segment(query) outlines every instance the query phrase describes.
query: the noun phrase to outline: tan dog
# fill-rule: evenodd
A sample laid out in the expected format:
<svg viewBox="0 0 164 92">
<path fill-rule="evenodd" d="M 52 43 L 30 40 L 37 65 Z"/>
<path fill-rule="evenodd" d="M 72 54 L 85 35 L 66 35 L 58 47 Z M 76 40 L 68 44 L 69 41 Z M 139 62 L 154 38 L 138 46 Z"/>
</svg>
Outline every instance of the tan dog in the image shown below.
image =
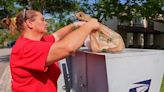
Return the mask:
<svg viewBox="0 0 164 92">
<path fill-rule="evenodd" d="M 87 46 L 94 52 L 117 52 L 122 51 L 125 47 L 122 37 L 117 33 L 104 25 L 100 24 L 100 26 L 99 31 L 92 32 L 89 37 L 90 41 L 86 41 L 88 42 Z M 84 21 L 88 21 L 92 18 L 91 17 L 82 12 L 77 13 L 75 14 L 78 19 Z"/>
</svg>

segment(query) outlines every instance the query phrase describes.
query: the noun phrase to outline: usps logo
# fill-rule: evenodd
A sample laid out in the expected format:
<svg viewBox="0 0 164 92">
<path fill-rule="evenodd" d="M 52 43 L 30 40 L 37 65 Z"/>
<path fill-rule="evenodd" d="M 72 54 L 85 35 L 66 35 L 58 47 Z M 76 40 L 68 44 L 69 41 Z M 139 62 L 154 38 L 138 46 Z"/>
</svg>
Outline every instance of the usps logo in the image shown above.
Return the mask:
<svg viewBox="0 0 164 92">
<path fill-rule="evenodd" d="M 151 83 L 151 79 L 150 79 L 148 80 L 147 80 L 139 82 L 133 84 L 133 87 L 128 91 L 131 92 L 149 92 L 150 85 Z"/>
</svg>

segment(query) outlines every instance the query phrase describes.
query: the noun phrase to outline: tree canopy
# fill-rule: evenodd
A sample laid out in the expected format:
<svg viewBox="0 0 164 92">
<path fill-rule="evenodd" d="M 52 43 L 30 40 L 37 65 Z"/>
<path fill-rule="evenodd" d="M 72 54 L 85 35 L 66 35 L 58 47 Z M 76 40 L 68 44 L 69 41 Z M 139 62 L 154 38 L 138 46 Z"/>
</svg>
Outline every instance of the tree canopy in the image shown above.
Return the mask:
<svg viewBox="0 0 164 92">
<path fill-rule="evenodd" d="M 9 15 L 7 16 L 12 16 L 12 15 L 17 13 L 18 11 L 23 9 L 24 8 L 28 8 L 26 7 L 33 9 L 41 11 L 43 13 L 49 13 L 54 14 L 56 12 L 61 13 L 65 11 L 70 11 L 74 10 L 77 4 L 75 3 L 78 3 L 74 0 L 0 0 L 0 13 L 1 18 L 4 16 Z"/>
<path fill-rule="evenodd" d="M 129 21 L 136 17 L 142 17 L 147 19 L 148 20 L 154 20 L 164 22 L 164 0 L 100 0 L 92 5 L 92 6 L 84 4 L 86 5 L 85 10 L 89 9 L 89 12 L 93 14 L 97 18 L 101 21 L 110 17 L 111 19 L 114 15 L 122 21 Z"/>
<path fill-rule="evenodd" d="M 71 17 L 71 14 L 81 10 L 87 13 L 96 18 L 101 22 L 103 19 L 107 19 L 108 17 L 112 18 L 114 15 L 122 21 L 129 21 L 133 19 L 135 17 L 143 17 L 149 20 L 155 20 L 163 22 L 164 20 L 164 4 L 163 0 L 0 0 L 0 19 L 7 16 L 15 16 L 17 12 L 21 10 L 26 7 L 41 11 L 44 14 L 48 13 L 52 15 L 54 19 L 55 18 L 58 18 L 60 22 L 63 20 L 67 21 L 68 23 L 71 22 L 71 19 L 67 18 L 69 20 L 63 19 L 67 16 L 65 15 L 70 15 Z"/>
<path fill-rule="evenodd" d="M 164 23 L 164 0 L 0 0 L 0 20 L 5 17 L 15 17 L 18 12 L 23 9 L 28 7 L 29 8 L 41 11 L 44 15 L 47 14 L 51 15 L 51 18 L 47 20 L 49 24 L 48 30 L 54 30 L 48 32 L 53 32 L 53 31 L 58 29 L 65 25 L 66 25 L 76 20 L 73 14 L 78 11 L 82 11 L 98 19 L 100 22 L 109 18 L 116 17 L 122 21 L 130 21 L 134 18 L 139 17 L 145 18 L 148 20 L 152 20 L 159 21 Z M 10 39 L 11 38 L 12 40 L 16 38 L 15 36 L 7 35 L 7 31 L 3 31 L 7 29 L 2 29 L 4 30 L 0 30 L 0 42 L 1 44 L 4 40 L 5 42 L 4 38 Z M 7 36 L 11 36 L 12 37 L 7 37 Z M 0 28 L 2 28 L 1 25 Z"/>
</svg>

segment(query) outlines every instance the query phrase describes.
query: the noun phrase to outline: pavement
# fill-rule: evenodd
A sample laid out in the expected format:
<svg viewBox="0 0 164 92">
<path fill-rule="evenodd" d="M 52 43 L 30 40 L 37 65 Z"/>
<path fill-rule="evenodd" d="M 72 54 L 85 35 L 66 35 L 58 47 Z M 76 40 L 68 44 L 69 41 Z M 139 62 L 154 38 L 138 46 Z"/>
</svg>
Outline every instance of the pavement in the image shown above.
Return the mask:
<svg viewBox="0 0 164 92">
<path fill-rule="evenodd" d="M 3 48 L 5 49 L 0 49 L 0 92 L 11 92 L 11 77 L 9 65 L 9 57 L 11 52 L 11 48 Z"/>
<path fill-rule="evenodd" d="M 9 59 L 11 51 L 11 48 L 3 48 L 5 49 L 0 49 L 0 92 L 11 92 L 11 76 L 9 64 Z M 64 86 L 64 81 L 63 74 L 61 74 L 58 80 L 58 92 L 65 92 L 62 87 Z M 58 63 L 60 64 L 65 63 L 65 60 L 62 60 Z"/>
</svg>

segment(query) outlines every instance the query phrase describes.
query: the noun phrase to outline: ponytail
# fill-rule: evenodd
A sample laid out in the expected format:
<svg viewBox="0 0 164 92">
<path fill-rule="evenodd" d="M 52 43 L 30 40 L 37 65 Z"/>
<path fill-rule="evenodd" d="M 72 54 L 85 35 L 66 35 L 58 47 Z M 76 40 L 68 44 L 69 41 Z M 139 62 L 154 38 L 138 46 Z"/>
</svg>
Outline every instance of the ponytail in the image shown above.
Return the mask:
<svg viewBox="0 0 164 92">
<path fill-rule="evenodd" d="M 1 21 L 1 25 L 5 28 L 7 28 L 11 34 L 15 34 L 17 31 L 16 22 L 16 18 L 15 17 L 11 18 L 10 18 L 6 17 L 8 18 L 3 18 Z"/>
<path fill-rule="evenodd" d="M 20 11 L 17 15 L 16 17 L 12 18 L 8 18 L 8 17 L 1 20 L 1 23 L 3 27 L 7 28 L 10 32 L 11 34 L 15 34 L 18 30 L 18 32 L 22 32 L 24 29 L 24 24 L 23 26 L 24 23 L 27 19 L 34 20 L 34 18 L 36 15 L 37 17 L 36 12 L 40 12 L 39 11 L 33 10 L 28 10 L 24 11 Z"/>
</svg>

